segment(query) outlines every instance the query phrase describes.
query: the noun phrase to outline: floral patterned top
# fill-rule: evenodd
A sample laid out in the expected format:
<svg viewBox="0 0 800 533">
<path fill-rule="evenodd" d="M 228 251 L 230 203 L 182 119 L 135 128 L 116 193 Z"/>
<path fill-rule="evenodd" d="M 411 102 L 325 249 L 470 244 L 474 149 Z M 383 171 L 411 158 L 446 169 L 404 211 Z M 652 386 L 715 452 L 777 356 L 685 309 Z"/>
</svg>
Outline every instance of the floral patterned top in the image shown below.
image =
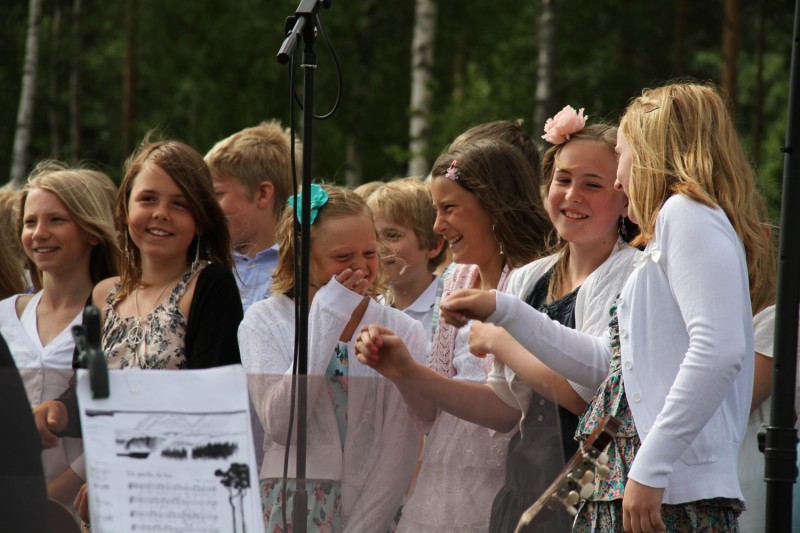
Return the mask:
<svg viewBox="0 0 800 533">
<path fill-rule="evenodd" d="M 620 429 L 605 451 L 609 457 L 610 474 L 606 478 L 598 477 L 595 485 L 595 491 L 590 500 L 597 501 L 609 501 L 622 499 L 628 473 L 634 458 L 640 446 L 640 442 L 625 394 L 621 365 L 621 354 L 616 301 L 610 309 L 611 318 L 609 322 L 612 356 L 608 375 L 579 421 L 576 438 L 583 442 L 607 415 L 613 415 L 621 421 Z"/>
<path fill-rule="evenodd" d="M 108 368 L 115 369 L 137 368 L 142 369 L 181 369 L 187 366 L 185 343 L 187 319 L 179 308 L 178 302 L 185 292 L 187 284 L 206 265 L 204 264 L 186 272 L 171 293 L 168 300 L 161 303 L 145 316 L 121 318 L 117 312 L 119 285 L 115 285 L 106 299 L 105 318 L 102 331 L 103 347 L 107 357 Z"/>
<path fill-rule="evenodd" d="M 333 405 L 334 414 L 337 422 L 341 444 L 343 448 L 344 446 L 347 424 L 348 358 L 347 344 L 340 341 L 337 345 L 326 371 L 326 375 L 328 379 L 327 388 L 329 397 Z"/>
</svg>

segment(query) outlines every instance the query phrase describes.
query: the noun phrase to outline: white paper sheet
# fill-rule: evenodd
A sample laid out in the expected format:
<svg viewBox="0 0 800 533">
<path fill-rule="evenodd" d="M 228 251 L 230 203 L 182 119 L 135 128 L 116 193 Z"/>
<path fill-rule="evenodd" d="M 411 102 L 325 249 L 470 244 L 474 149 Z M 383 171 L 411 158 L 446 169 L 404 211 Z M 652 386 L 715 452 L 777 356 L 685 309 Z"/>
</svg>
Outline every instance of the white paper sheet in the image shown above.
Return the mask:
<svg viewBox="0 0 800 533">
<path fill-rule="evenodd" d="M 245 372 L 239 364 L 206 370 L 123 370 L 109 371 L 110 398 L 97 400 L 91 399 L 88 370 L 79 370 L 77 386 L 88 476 L 92 533 L 114 532 L 188 532 L 201 533 L 234 532 L 262 532 L 263 526 Z"/>
</svg>

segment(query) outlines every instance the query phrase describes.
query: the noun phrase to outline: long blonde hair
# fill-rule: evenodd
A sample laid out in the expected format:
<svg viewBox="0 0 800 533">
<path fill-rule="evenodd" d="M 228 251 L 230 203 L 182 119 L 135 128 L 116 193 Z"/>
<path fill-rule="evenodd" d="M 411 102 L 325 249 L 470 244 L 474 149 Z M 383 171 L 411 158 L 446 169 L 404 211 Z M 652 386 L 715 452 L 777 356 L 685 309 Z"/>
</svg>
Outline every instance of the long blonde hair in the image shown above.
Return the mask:
<svg viewBox="0 0 800 533">
<path fill-rule="evenodd" d="M 640 233 L 633 245 L 647 244 L 653 238 L 657 216 L 665 201 L 674 194 L 681 194 L 711 207 L 718 206 L 723 210 L 744 245 L 749 275 L 752 308 L 754 314 L 773 302 L 775 295 L 775 252 L 767 222 L 766 206 L 757 188 L 753 169 L 744 151 L 726 103 L 713 86 L 693 83 L 675 83 L 652 89 L 645 89 L 641 96 L 631 100 L 621 120 L 620 129 L 630 145 L 632 159 L 629 188 L 630 208 L 638 220 Z"/>
</svg>

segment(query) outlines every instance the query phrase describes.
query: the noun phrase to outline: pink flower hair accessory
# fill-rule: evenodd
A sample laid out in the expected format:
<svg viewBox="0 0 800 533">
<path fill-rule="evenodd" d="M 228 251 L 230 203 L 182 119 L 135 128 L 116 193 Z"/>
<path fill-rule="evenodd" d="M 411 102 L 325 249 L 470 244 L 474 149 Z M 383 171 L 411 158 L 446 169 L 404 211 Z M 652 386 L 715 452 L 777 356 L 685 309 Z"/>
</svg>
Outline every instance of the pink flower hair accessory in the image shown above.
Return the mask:
<svg viewBox="0 0 800 533">
<path fill-rule="evenodd" d="M 584 107 L 577 111 L 567 104 L 558 114 L 546 121 L 544 128 L 545 134 L 541 137 L 553 145 L 562 144 L 571 138 L 570 136 L 580 131 L 584 128 L 588 116 L 584 116 Z"/>
<path fill-rule="evenodd" d="M 458 160 L 454 159 L 445 173 L 446 177 L 452 180 L 457 180 L 460 176 L 460 172 L 457 165 L 457 161 Z"/>
</svg>

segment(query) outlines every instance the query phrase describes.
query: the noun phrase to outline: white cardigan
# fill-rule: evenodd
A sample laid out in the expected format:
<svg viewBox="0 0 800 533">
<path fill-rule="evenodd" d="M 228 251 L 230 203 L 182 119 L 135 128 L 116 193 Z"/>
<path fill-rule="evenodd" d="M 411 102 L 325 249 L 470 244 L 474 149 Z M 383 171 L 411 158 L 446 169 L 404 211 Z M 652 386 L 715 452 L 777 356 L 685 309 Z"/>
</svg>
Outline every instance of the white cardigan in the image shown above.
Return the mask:
<svg viewBox="0 0 800 533">
<path fill-rule="evenodd" d="M 744 248 L 724 213 L 677 194 L 667 199 L 657 218 L 654 238 L 644 251 L 637 254 L 636 269 L 627 282 L 618 303 L 623 378 L 625 391 L 642 444 L 628 477 L 648 486 L 665 488 L 663 503 L 676 504 L 716 497 L 743 499 L 736 473 L 737 456 L 747 423 L 753 383 L 753 329 Z M 611 354 L 608 333 L 597 338 L 559 325 L 513 296 L 497 293 L 497 309 L 488 320 L 506 328 L 513 336 L 557 372 L 587 387 L 598 387 L 606 377 Z"/>
<path fill-rule="evenodd" d="M 401 312 L 371 300 L 362 320 L 348 346 L 348 422 L 343 451 L 332 405 L 326 393 L 326 370 L 342 331 L 362 298 L 331 279 L 314 297 L 309 314 L 307 468 L 306 477 L 313 479 L 341 480 L 343 513 L 347 531 L 380 531 L 386 529 L 400 505 L 414 469 L 419 436 L 396 387 L 369 367 L 358 362 L 354 354 L 354 342 L 362 326 L 376 322 L 394 331 L 406 344 L 412 354 L 424 354 L 425 336 L 421 324 Z M 260 473 L 261 479 L 282 477 L 290 408 L 290 393 L 295 325 L 293 300 L 283 295 L 274 295 L 268 299 L 254 303 L 247 311 L 239 329 L 239 341 L 243 366 L 247 370 L 250 394 L 260 421 L 265 430 L 264 459 Z M 295 477 L 296 452 L 294 444 L 290 449 L 289 477 Z M 295 443 L 296 427 L 291 440 Z"/>
<path fill-rule="evenodd" d="M 620 241 L 606 260 L 585 279 L 578 291 L 575 303 L 575 329 L 593 335 L 600 335 L 608 330 L 609 312 L 611 307 L 633 269 L 633 261 L 636 249 Z M 532 393 L 530 386 L 509 368 L 495 359 L 492 370 L 487 382 L 497 396 L 510 406 L 521 411 L 525 416 Z M 538 281 L 551 269 L 560 255 L 554 254 L 528 264 L 513 271 L 505 292 L 514 295 L 523 300 L 530 294 Z M 590 401 L 596 392 L 596 388 L 585 387 L 574 382 L 569 382 L 584 401 Z"/>
</svg>

